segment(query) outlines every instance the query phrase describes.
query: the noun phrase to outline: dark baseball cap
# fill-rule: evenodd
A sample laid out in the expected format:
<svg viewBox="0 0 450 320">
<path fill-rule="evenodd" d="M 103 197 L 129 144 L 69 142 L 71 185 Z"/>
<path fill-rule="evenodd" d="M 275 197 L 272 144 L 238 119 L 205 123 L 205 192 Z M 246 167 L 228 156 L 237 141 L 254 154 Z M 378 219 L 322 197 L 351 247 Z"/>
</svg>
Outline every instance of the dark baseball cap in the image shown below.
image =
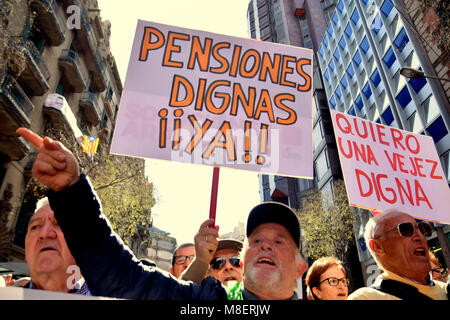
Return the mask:
<svg viewBox="0 0 450 320">
<path fill-rule="evenodd" d="M 281 203 L 277 202 L 265 202 L 256 206 L 250 211 L 247 222 L 247 226 L 246 233 L 248 238 L 256 227 L 261 224 L 268 223 L 276 223 L 281 225 L 287 229 L 291 235 L 294 241 L 298 248 L 301 248 L 300 235 L 300 225 L 297 217 L 293 210 L 289 207 Z"/>
<path fill-rule="evenodd" d="M 239 252 L 242 250 L 243 244 L 242 242 L 236 240 L 230 239 L 223 239 L 218 241 L 218 246 L 216 250 L 217 251 L 225 249 L 233 249 L 238 251 Z"/>
</svg>

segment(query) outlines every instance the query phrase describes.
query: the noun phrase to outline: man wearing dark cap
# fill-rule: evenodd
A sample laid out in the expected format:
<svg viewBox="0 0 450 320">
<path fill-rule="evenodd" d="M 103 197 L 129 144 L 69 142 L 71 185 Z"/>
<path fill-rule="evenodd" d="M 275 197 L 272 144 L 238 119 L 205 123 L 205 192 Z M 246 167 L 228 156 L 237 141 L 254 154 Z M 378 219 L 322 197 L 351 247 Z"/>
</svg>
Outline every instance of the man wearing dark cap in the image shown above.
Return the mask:
<svg viewBox="0 0 450 320">
<path fill-rule="evenodd" d="M 306 270 L 307 266 L 300 252 L 301 245 L 300 240 L 300 226 L 297 218 L 292 209 L 285 205 L 277 202 L 265 202 L 254 207 L 249 214 L 247 222 L 247 240 L 244 247 L 244 278 L 241 287 L 242 298 L 246 300 L 298 300 L 295 290 L 297 281 Z M 228 298 L 240 298 L 238 291 L 232 289 L 228 291 Z"/>
<path fill-rule="evenodd" d="M 286 205 L 276 202 L 265 202 L 254 207 L 249 214 L 247 222 L 247 238 L 243 250 L 243 282 L 227 282 L 226 287 L 229 300 L 295 300 L 299 298 L 295 291 L 297 281 L 306 270 L 307 266 L 300 252 L 301 245 L 300 240 L 300 225 L 294 212 Z M 187 270 L 191 270 L 197 266 L 195 260 Z M 206 271 L 201 274 L 202 278 Z M 201 240 L 202 236 L 197 238 Z"/>
</svg>

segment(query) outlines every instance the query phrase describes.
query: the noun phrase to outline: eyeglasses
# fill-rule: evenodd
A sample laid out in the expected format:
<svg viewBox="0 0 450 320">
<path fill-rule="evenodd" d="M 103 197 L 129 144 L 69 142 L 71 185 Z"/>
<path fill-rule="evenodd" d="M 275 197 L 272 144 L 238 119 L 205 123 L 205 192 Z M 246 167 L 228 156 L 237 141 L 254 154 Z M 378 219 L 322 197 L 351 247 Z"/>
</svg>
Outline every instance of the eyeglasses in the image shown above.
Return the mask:
<svg viewBox="0 0 450 320">
<path fill-rule="evenodd" d="M 432 232 L 432 228 L 431 227 L 428 223 L 423 222 L 413 223 L 408 222 L 404 223 L 401 223 L 397 225 L 393 228 L 389 230 L 374 238 L 375 239 L 379 238 L 385 234 L 390 232 L 393 231 L 398 231 L 399 234 L 403 237 L 409 237 L 413 236 L 415 228 L 418 228 L 422 234 L 426 237 L 427 237 L 431 236 Z"/>
<path fill-rule="evenodd" d="M 438 273 L 445 276 L 446 275 L 446 271 L 442 268 L 434 268 L 436 269 L 432 269 L 432 272 Z"/>
<path fill-rule="evenodd" d="M 172 264 L 178 264 L 176 265 L 184 264 L 188 258 L 191 262 L 195 256 L 196 255 L 181 255 L 179 256 L 174 256 L 174 263 Z"/>
<path fill-rule="evenodd" d="M 345 278 L 339 279 L 334 277 L 330 277 L 321 281 L 317 286 L 321 286 L 319 285 L 328 280 L 328 284 L 331 286 L 335 287 L 339 285 L 339 282 L 342 282 L 344 286 L 348 287 L 348 280 Z"/>
<path fill-rule="evenodd" d="M 212 260 L 210 263 L 211 268 L 218 270 L 222 269 L 226 264 L 226 262 L 227 258 L 223 257 L 217 257 L 213 259 Z M 239 268 L 240 266 L 240 260 L 239 256 L 232 256 L 228 258 L 228 260 L 233 267 Z"/>
</svg>

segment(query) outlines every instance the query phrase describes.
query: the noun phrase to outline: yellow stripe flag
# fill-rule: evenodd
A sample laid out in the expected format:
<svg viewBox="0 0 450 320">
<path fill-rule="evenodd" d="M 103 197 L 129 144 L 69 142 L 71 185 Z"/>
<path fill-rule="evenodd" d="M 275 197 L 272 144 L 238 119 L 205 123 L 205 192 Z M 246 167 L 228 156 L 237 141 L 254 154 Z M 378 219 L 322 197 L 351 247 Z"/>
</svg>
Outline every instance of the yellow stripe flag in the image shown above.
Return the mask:
<svg viewBox="0 0 450 320">
<path fill-rule="evenodd" d="M 95 154 L 97 151 L 98 146 L 99 142 L 99 138 L 97 138 L 89 136 L 84 136 L 83 145 L 83 152 L 85 152 Z"/>
</svg>

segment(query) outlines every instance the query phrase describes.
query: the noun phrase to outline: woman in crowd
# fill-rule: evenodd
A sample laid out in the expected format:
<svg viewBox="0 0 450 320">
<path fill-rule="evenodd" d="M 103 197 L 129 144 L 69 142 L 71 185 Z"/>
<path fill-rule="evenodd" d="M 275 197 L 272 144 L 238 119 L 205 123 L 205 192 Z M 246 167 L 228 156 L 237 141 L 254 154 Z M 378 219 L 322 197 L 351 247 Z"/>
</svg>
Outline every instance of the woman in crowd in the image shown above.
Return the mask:
<svg viewBox="0 0 450 320">
<path fill-rule="evenodd" d="M 324 257 L 315 261 L 308 270 L 306 277 L 306 282 L 308 295 L 308 299 L 323 300 L 346 300 L 348 296 L 348 281 L 346 276 L 346 272 L 341 261 L 333 257 Z"/>
</svg>

